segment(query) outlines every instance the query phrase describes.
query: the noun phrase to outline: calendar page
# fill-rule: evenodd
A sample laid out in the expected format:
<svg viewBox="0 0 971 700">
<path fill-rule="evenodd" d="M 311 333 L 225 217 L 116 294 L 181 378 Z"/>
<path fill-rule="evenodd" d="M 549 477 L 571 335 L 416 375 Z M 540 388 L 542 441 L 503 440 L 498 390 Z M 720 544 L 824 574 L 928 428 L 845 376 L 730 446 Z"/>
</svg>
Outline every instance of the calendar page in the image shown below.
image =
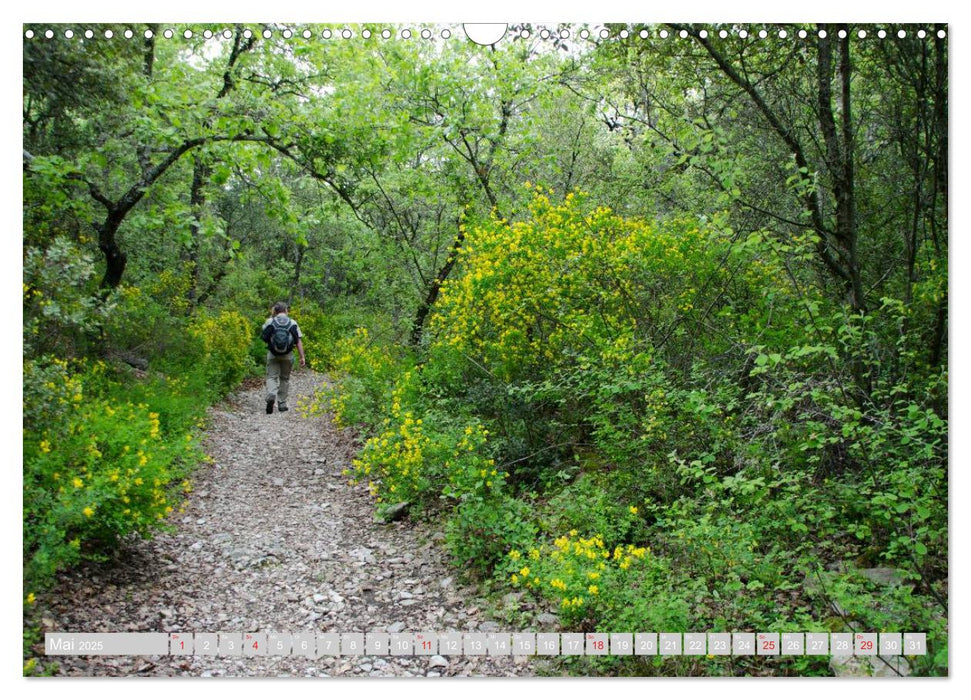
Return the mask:
<svg viewBox="0 0 971 700">
<path fill-rule="evenodd" d="M 722 9 L 708 21 L 650 22 L 655 8 L 548 8 L 542 18 L 526 4 L 488 22 L 382 20 L 366 9 L 313 22 L 27 22 L 20 25 L 23 67 L 23 675 L 60 677 L 261 678 L 638 677 L 924 677 L 949 675 L 949 123 L 950 27 L 945 21 L 770 22 Z M 302 12 L 263 6 L 266 20 Z"/>
</svg>

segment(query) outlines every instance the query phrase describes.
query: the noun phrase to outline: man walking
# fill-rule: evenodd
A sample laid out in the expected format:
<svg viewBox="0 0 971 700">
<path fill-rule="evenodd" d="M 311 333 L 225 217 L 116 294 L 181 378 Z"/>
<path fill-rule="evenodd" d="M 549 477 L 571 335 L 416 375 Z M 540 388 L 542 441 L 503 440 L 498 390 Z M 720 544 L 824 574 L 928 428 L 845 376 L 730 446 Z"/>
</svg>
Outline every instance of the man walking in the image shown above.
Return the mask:
<svg viewBox="0 0 971 700">
<path fill-rule="evenodd" d="M 283 302 L 278 302 L 271 308 L 271 317 L 262 325 L 261 338 L 267 345 L 266 414 L 271 414 L 275 402 L 280 412 L 288 411 L 287 403 L 290 373 L 293 363 L 293 348 L 298 349 L 301 367 L 306 364 L 301 332 L 297 323 L 288 316 L 288 305 Z"/>
</svg>

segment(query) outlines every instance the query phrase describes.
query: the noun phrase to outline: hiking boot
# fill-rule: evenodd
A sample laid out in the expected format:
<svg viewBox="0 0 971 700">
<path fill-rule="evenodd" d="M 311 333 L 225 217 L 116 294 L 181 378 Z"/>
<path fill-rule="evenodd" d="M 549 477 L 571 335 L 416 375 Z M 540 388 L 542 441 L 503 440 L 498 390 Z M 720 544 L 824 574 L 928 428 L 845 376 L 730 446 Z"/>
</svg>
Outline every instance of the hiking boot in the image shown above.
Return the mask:
<svg viewBox="0 0 971 700">
<path fill-rule="evenodd" d="M 289 410 L 288 407 L 282 406 L 278 408 L 279 412 L 285 412 Z"/>
<path fill-rule="evenodd" d="M 273 413 L 274 399 L 269 399 L 266 403 L 266 412 L 267 414 L 271 414 Z"/>
</svg>

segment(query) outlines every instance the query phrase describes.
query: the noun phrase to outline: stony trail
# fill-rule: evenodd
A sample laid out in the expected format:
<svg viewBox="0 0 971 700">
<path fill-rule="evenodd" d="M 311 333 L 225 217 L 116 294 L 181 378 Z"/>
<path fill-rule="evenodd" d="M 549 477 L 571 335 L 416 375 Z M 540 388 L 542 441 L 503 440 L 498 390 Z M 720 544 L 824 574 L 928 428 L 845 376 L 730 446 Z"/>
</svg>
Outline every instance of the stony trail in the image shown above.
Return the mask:
<svg viewBox="0 0 971 700">
<path fill-rule="evenodd" d="M 266 416 L 261 387 L 243 388 L 211 412 L 204 447 L 214 461 L 197 470 L 185 512 L 172 514 L 176 531 L 131 544 L 112 562 L 82 567 L 66 576 L 44 602 L 43 631 L 82 632 L 344 632 L 498 631 L 501 626 L 485 617 L 472 591 L 459 587 L 447 564 L 441 533 L 407 523 L 375 524 L 370 496 L 362 486 L 349 486 L 341 471 L 349 466 L 354 447 L 350 434 L 337 430 L 326 416 L 304 417 L 295 410 Z M 290 657 L 91 657 L 59 657 L 59 676 L 373 676 L 530 676 L 536 662 L 516 657 L 428 656 Z M 291 377 L 291 407 L 326 380 L 324 376 L 302 369 Z"/>
</svg>

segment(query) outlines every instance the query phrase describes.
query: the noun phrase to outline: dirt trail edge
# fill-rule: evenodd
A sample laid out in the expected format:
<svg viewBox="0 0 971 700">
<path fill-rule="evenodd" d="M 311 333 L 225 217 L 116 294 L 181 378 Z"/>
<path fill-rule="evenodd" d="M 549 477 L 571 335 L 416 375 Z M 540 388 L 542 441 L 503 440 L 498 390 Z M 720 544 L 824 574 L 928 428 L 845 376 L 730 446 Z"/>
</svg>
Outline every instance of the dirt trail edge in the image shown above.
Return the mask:
<svg viewBox="0 0 971 700">
<path fill-rule="evenodd" d="M 172 514 L 178 530 L 131 544 L 111 563 L 85 566 L 67 575 L 44 601 L 43 630 L 66 632 L 301 633 L 312 632 L 495 632 L 501 628 L 482 614 L 472 592 L 459 588 L 447 566 L 442 534 L 406 523 L 374 524 L 371 500 L 363 487 L 350 487 L 340 471 L 348 467 L 355 448 L 349 436 L 336 429 L 325 416 L 302 417 L 295 410 L 266 416 L 261 388 L 242 389 L 212 411 L 204 446 L 215 462 L 200 467 L 192 479 L 194 488 L 184 512 Z M 533 662 L 521 657 L 447 656 L 360 656 L 309 658 L 294 656 L 233 657 L 169 656 L 46 657 L 59 664 L 59 676 L 382 676 L 531 676 Z M 301 369 L 291 379 L 292 406 L 326 380 L 325 376 Z"/>
</svg>

